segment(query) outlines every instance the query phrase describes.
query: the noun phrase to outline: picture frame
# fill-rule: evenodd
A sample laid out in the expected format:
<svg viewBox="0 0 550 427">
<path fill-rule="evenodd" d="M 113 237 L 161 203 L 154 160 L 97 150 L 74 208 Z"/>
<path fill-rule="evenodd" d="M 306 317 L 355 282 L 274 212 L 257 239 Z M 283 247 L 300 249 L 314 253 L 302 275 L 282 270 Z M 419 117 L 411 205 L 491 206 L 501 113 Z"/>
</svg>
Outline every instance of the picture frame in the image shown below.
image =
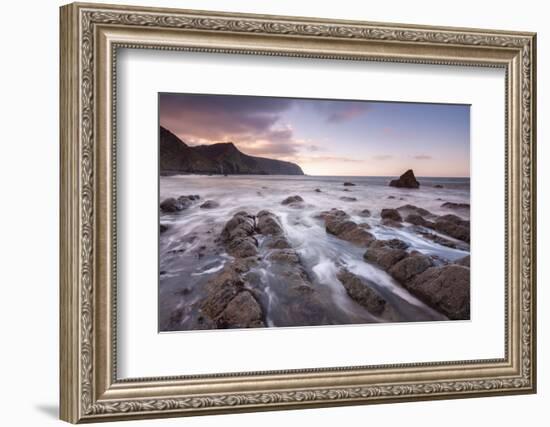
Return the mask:
<svg viewBox="0 0 550 427">
<path fill-rule="evenodd" d="M 289 409 L 532 393 L 536 391 L 536 37 L 534 33 L 285 17 L 78 3 L 60 8 L 60 136 L 61 154 L 60 249 L 60 418 L 71 423 Z M 119 49 L 139 49 L 266 56 L 367 61 L 387 63 L 501 68 L 505 71 L 504 166 L 505 205 L 504 338 L 503 358 L 316 368 L 121 379 L 117 377 L 118 365 L 117 296 L 117 224 L 122 220 L 117 215 L 117 155 L 116 62 Z"/>
</svg>

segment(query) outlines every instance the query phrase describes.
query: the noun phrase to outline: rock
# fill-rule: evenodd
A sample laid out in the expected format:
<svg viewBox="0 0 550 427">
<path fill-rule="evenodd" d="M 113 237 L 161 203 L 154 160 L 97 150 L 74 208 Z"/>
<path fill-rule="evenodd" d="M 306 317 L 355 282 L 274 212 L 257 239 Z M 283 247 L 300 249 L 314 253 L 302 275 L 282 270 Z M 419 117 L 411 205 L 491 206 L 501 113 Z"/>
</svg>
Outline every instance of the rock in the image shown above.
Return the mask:
<svg viewBox="0 0 550 427">
<path fill-rule="evenodd" d="M 357 185 L 351 182 L 344 182 L 343 185 L 346 186 L 354 186 Z"/>
<path fill-rule="evenodd" d="M 161 202 L 160 207 L 161 211 L 168 213 L 172 213 L 184 210 L 188 208 L 192 203 L 196 199 L 190 198 L 195 196 L 181 196 L 177 199 L 173 198 L 168 198 Z"/>
<path fill-rule="evenodd" d="M 402 228 L 402 223 L 391 219 L 383 219 L 381 222 L 382 225 L 387 227 L 398 228 Z"/>
<path fill-rule="evenodd" d="M 321 213 L 321 218 L 323 218 L 325 222 L 325 227 L 327 232 L 345 240 L 363 247 L 367 247 L 371 242 L 375 240 L 374 236 L 366 230 L 364 226 L 361 226 L 350 220 L 348 215 L 343 210 L 334 209 L 330 211 Z"/>
<path fill-rule="evenodd" d="M 421 216 L 416 214 L 410 214 L 406 216 L 405 221 L 414 225 L 427 227 L 431 224 L 433 227 L 433 223 L 428 222 L 425 218 Z"/>
<path fill-rule="evenodd" d="M 351 190 L 347 188 L 346 188 L 341 191 L 347 192 L 351 192 Z"/>
<path fill-rule="evenodd" d="M 397 197 L 390 195 L 386 198 L 389 199 L 394 199 Z"/>
<path fill-rule="evenodd" d="M 462 244 L 456 241 L 452 241 L 446 238 L 436 234 L 430 232 L 420 231 L 422 230 L 416 232 L 426 239 L 430 240 L 440 245 L 455 249 L 469 249 L 468 245 L 464 243 Z M 434 223 L 427 223 L 432 225 Z"/>
<path fill-rule="evenodd" d="M 403 188 L 411 188 L 415 189 L 419 188 L 420 184 L 416 179 L 413 172 L 410 168 L 402 175 L 397 179 L 391 181 L 389 185 L 394 187 Z"/>
<path fill-rule="evenodd" d="M 224 268 L 221 273 L 216 276 L 209 281 L 206 286 L 207 292 L 207 296 L 203 301 L 200 307 L 202 313 L 214 322 L 214 326 L 220 328 L 239 328 L 258 327 L 265 326 L 263 319 L 263 311 L 260 305 L 252 295 L 245 287 L 245 281 L 232 264 Z"/>
<path fill-rule="evenodd" d="M 159 230 L 161 234 L 165 232 L 170 228 L 169 225 L 161 223 L 160 222 L 159 229 Z"/>
<path fill-rule="evenodd" d="M 267 242 L 266 243 L 266 247 L 270 249 L 287 249 L 291 247 L 289 243 L 286 238 L 282 237 L 277 237 L 279 238 L 271 239 Z"/>
<path fill-rule="evenodd" d="M 466 203 L 444 202 L 441 206 L 441 207 L 451 209 L 470 209 L 470 204 Z"/>
<path fill-rule="evenodd" d="M 314 190 L 315 192 L 319 193 L 323 192 L 318 188 Z"/>
<path fill-rule="evenodd" d="M 230 301 L 242 290 L 244 290 L 244 283 L 241 277 L 232 266 L 227 266 L 217 275 L 211 279 L 209 281 L 206 286 L 207 292 L 207 296 L 200 306 L 201 310 L 212 319 L 215 319 L 225 308 Z"/>
<path fill-rule="evenodd" d="M 467 267 L 470 267 L 470 255 L 468 255 L 455 261 L 455 264 Z"/>
<path fill-rule="evenodd" d="M 278 236 L 283 234 L 283 229 L 275 215 L 268 211 L 263 210 L 258 213 L 257 218 L 257 223 L 256 227 L 259 233 L 268 236 Z"/>
<path fill-rule="evenodd" d="M 212 209 L 217 208 L 221 205 L 216 201 L 212 200 L 208 200 L 201 204 L 200 207 L 202 209 Z"/>
<path fill-rule="evenodd" d="M 444 186 L 440 184 L 435 184 L 434 187 L 435 188 L 441 189 L 445 187 Z"/>
<path fill-rule="evenodd" d="M 253 235 L 255 230 L 254 223 L 254 218 L 250 216 L 245 212 L 239 212 L 233 216 L 233 218 L 227 222 L 222 231 L 221 236 L 223 242 L 228 253 L 238 258 L 256 256 L 258 252 L 257 242 Z"/>
<path fill-rule="evenodd" d="M 282 201 L 283 206 L 284 205 L 288 205 L 293 204 L 300 203 L 304 201 L 303 198 L 298 195 L 294 195 L 296 196 L 292 196 L 288 197 Z"/>
<path fill-rule="evenodd" d="M 459 265 L 447 265 L 440 267 L 431 267 L 419 274 L 411 281 L 404 285 L 409 291 L 429 305 L 447 316 L 450 320 L 466 320 L 470 318 L 470 268 Z"/>
<path fill-rule="evenodd" d="M 371 213 L 369 209 L 364 209 L 359 212 L 359 216 L 364 217 L 370 217 L 371 215 Z"/>
<path fill-rule="evenodd" d="M 218 327 L 223 328 L 240 328 L 265 327 L 265 324 L 262 318 L 263 316 L 262 308 L 258 302 L 249 291 L 242 291 L 232 298 L 225 308 L 216 319 Z"/>
<path fill-rule="evenodd" d="M 405 250 L 408 244 L 398 239 L 392 239 L 390 240 L 378 240 L 372 243 L 364 254 L 365 259 L 378 265 L 386 271 L 398 262 L 407 256 L 407 251 Z"/>
<path fill-rule="evenodd" d="M 384 311 L 386 307 L 386 301 L 371 288 L 372 282 L 353 274 L 346 269 L 342 269 L 337 275 L 338 280 L 340 281 L 346 290 L 350 297 L 363 306 L 371 313 L 379 317 Z"/>
<path fill-rule="evenodd" d="M 463 219 L 455 215 L 450 214 L 448 215 L 444 215 L 439 217 L 435 220 L 434 229 L 438 231 L 460 240 L 470 243 L 470 221 L 463 220 Z"/>
<path fill-rule="evenodd" d="M 402 221 L 402 217 L 396 209 L 382 209 L 381 214 L 380 214 L 382 219 L 387 219 L 395 221 L 400 222 Z"/>
<path fill-rule="evenodd" d="M 415 276 L 423 272 L 430 267 L 434 265 L 430 257 L 422 254 L 411 254 L 404 258 L 391 267 L 388 272 L 398 281 L 403 284 L 410 280 Z"/>
<path fill-rule="evenodd" d="M 273 261 L 289 263 L 298 264 L 300 261 L 298 254 L 293 249 L 289 248 L 285 249 L 276 250 L 267 255 L 266 259 Z"/>
<path fill-rule="evenodd" d="M 357 201 L 357 198 L 353 197 L 348 197 L 345 196 L 338 198 L 343 201 L 349 202 L 353 202 Z"/>
<path fill-rule="evenodd" d="M 413 214 L 425 217 L 433 217 L 433 214 L 427 210 L 410 204 L 409 204 L 398 207 L 397 209 L 402 215 L 406 216 L 412 214 Z"/>
</svg>

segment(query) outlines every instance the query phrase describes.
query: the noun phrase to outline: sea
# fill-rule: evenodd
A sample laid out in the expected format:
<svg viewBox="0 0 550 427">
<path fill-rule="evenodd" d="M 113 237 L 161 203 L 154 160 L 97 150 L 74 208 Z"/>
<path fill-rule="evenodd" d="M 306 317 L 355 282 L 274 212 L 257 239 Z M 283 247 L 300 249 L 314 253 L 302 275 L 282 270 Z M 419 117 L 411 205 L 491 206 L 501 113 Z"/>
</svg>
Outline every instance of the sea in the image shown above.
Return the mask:
<svg viewBox="0 0 550 427">
<path fill-rule="evenodd" d="M 396 208 L 408 204 L 423 208 L 437 215 L 452 213 L 469 220 L 469 209 L 451 210 L 442 206 L 446 202 L 470 204 L 470 178 L 448 178 L 416 177 L 420 184 L 420 189 L 403 189 L 388 186 L 391 177 L 236 175 L 225 176 L 187 175 L 160 176 L 159 201 L 183 195 L 200 195 L 200 200 L 186 210 L 171 214 L 160 213 L 160 223 L 168 226 L 168 230 L 159 235 L 159 331 L 189 331 L 198 329 L 199 306 L 206 294 L 205 286 L 209 279 L 220 272 L 231 259 L 220 244 L 218 238 L 226 222 L 237 212 L 244 211 L 254 215 L 263 210 L 269 210 L 277 216 L 291 245 L 297 252 L 311 282 L 323 294 L 332 325 L 388 322 L 373 315 L 351 298 L 336 276 L 342 266 L 375 284 L 378 292 L 397 309 L 398 321 L 430 321 L 447 319 L 413 296 L 384 271 L 364 260 L 365 250 L 327 233 L 319 213 L 335 208 L 342 209 L 357 223 L 368 223 L 372 234 L 378 239 L 398 238 L 409 244 L 410 249 L 450 262 L 469 255 L 469 247 L 450 248 L 431 241 L 414 232 L 414 227 L 406 224 L 400 229 L 381 225 L 380 211 L 385 208 Z M 262 291 L 269 298 L 265 306 L 267 327 L 278 327 L 289 322 L 281 322 L 280 302 L 285 300 L 278 280 L 265 280 Z M 299 195 L 304 201 L 299 208 L 281 204 L 286 197 Z M 208 199 L 219 203 L 219 208 L 203 209 L 199 206 Z M 365 218 L 359 214 L 367 208 L 372 216 Z M 344 186 L 344 182 L 351 182 L 354 186 Z M 262 271 L 264 277 L 270 277 L 267 271 Z M 342 196 L 357 200 L 341 200 Z"/>
</svg>

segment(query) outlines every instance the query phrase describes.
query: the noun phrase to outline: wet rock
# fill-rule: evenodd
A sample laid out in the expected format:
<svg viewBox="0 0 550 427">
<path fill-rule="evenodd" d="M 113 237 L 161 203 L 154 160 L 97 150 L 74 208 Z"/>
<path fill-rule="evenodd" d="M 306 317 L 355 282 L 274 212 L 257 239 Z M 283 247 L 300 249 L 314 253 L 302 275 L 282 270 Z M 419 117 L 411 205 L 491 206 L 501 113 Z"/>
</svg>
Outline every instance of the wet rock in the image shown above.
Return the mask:
<svg viewBox="0 0 550 427">
<path fill-rule="evenodd" d="M 351 190 L 347 188 L 346 188 L 341 191 L 347 192 L 351 192 Z"/>
<path fill-rule="evenodd" d="M 378 240 L 372 243 L 364 254 L 364 258 L 369 261 L 376 264 L 387 271 L 394 265 L 408 255 L 406 249 L 408 244 L 398 239 L 392 239 L 390 240 Z"/>
<path fill-rule="evenodd" d="M 470 204 L 466 203 L 444 202 L 441 206 L 441 207 L 449 209 L 470 209 Z"/>
<path fill-rule="evenodd" d="M 450 240 L 449 239 L 434 233 L 428 232 L 421 230 L 417 230 L 417 233 L 426 239 L 430 240 L 440 245 L 455 249 L 460 249 L 467 250 L 470 248 L 467 244 L 456 241 Z M 431 222 L 427 224 L 432 224 Z"/>
<path fill-rule="evenodd" d="M 291 263 L 296 264 L 300 262 L 299 256 L 294 250 L 290 248 L 276 250 L 268 254 L 266 258 L 270 261 L 275 261 L 280 262 Z"/>
<path fill-rule="evenodd" d="M 327 232 L 336 236 L 341 239 L 345 240 L 363 247 L 366 247 L 375 240 L 374 236 L 369 232 L 365 228 L 350 220 L 348 215 L 343 211 L 335 209 L 328 212 L 324 212 L 320 215 L 325 221 L 325 226 Z"/>
<path fill-rule="evenodd" d="M 346 186 L 354 186 L 357 185 L 351 182 L 344 182 L 343 185 Z"/>
<path fill-rule="evenodd" d="M 161 211 L 167 213 L 172 213 L 181 211 L 186 209 L 191 206 L 192 202 L 196 199 L 190 198 L 195 196 L 181 196 L 177 199 L 173 198 L 168 198 L 161 202 L 160 207 Z"/>
<path fill-rule="evenodd" d="M 411 281 L 404 285 L 408 290 L 429 305 L 444 314 L 450 319 L 455 320 L 466 320 L 470 318 L 470 268 L 459 265 L 448 265 L 440 267 L 431 267 L 419 274 Z"/>
<path fill-rule="evenodd" d="M 435 184 L 434 187 L 435 188 L 441 189 L 445 187 L 444 186 L 440 184 Z"/>
<path fill-rule="evenodd" d="M 401 283 L 403 284 L 410 280 L 415 276 L 423 272 L 428 268 L 433 266 L 433 262 L 429 256 L 416 253 L 404 258 L 391 267 L 388 272 L 392 276 Z"/>
<path fill-rule="evenodd" d="M 221 205 L 216 201 L 212 200 L 208 200 L 199 206 L 202 209 L 212 209 L 217 208 Z"/>
<path fill-rule="evenodd" d="M 235 257 L 242 258 L 258 255 L 257 242 L 253 235 L 255 230 L 254 217 L 252 217 L 245 212 L 239 212 L 233 216 L 233 218 L 227 222 L 222 231 L 221 236 L 223 242 L 228 253 Z"/>
<path fill-rule="evenodd" d="M 470 267 L 470 255 L 468 255 L 455 261 L 455 264 L 467 267 Z"/>
<path fill-rule="evenodd" d="M 397 197 L 390 195 L 386 198 L 389 199 L 394 199 Z"/>
<path fill-rule="evenodd" d="M 341 282 L 350 297 L 363 306 L 371 313 L 380 317 L 386 308 L 386 301 L 377 293 L 371 288 L 374 285 L 368 280 L 353 274 L 346 269 L 341 269 L 337 275 L 338 280 Z"/>
<path fill-rule="evenodd" d="M 470 242 L 470 221 L 463 220 L 463 219 L 455 215 L 450 214 L 448 215 L 444 215 L 439 217 L 435 220 L 434 229 L 440 232 L 448 235 L 459 240 L 464 241 L 468 243 Z"/>
<path fill-rule="evenodd" d="M 424 217 L 433 217 L 433 214 L 427 210 L 416 206 L 414 205 L 408 204 L 398 207 L 397 209 L 401 214 L 405 216 L 413 214 L 414 215 L 418 215 Z"/>
<path fill-rule="evenodd" d="M 319 193 L 323 192 L 318 188 L 314 190 L 315 192 Z"/>
<path fill-rule="evenodd" d="M 400 228 L 403 226 L 402 223 L 391 219 L 383 219 L 381 222 L 382 225 L 388 227 L 396 228 Z"/>
<path fill-rule="evenodd" d="M 402 218 L 399 212 L 395 209 L 382 209 L 381 214 L 380 214 L 382 219 L 386 219 L 394 221 L 401 222 Z"/>
<path fill-rule="evenodd" d="M 278 237 L 278 238 L 271 239 L 266 243 L 266 247 L 270 249 L 287 249 L 291 247 L 289 243 L 286 238 L 282 237 Z"/>
<path fill-rule="evenodd" d="M 338 198 L 343 201 L 349 202 L 353 202 L 357 201 L 357 198 L 353 197 L 350 197 L 345 196 Z"/>
<path fill-rule="evenodd" d="M 304 201 L 302 197 L 298 195 L 294 195 L 296 196 L 292 196 L 288 197 L 281 202 L 284 205 L 290 205 L 300 203 Z"/>
<path fill-rule="evenodd" d="M 207 296 L 203 301 L 200 307 L 201 312 L 211 320 L 217 328 L 239 328 L 258 327 L 265 326 L 263 319 L 263 311 L 260 305 L 245 286 L 245 282 L 233 265 L 230 265 L 207 283 Z"/>
<path fill-rule="evenodd" d="M 417 214 L 410 214 L 406 216 L 405 221 L 414 225 L 428 227 L 431 225 L 432 227 L 433 225 L 434 224 L 428 221 L 423 217 Z"/>
<path fill-rule="evenodd" d="M 415 189 L 419 188 L 420 184 L 415 178 L 413 170 L 409 169 L 402 175 L 397 179 L 391 181 L 389 185 L 394 187 L 403 188 L 410 188 Z"/>
<path fill-rule="evenodd" d="M 368 209 L 364 209 L 360 211 L 358 215 L 362 217 L 370 217 L 371 215 L 371 211 Z"/>
<path fill-rule="evenodd" d="M 159 227 L 159 231 L 161 234 L 165 232 L 170 228 L 169 225 L 161 223 L 160 223 Z"/>
<path fill-rule="evenodd" d="M 264 327 L 263 314 L 261 306 L 249 291 L 242 291 L 232 298 L 225 308 L 216 319 L 218 327 L 223 328 L 243 328 Z"/>
<path fill-rule="evenodd" d="M 283 230 L 278 220 L 274 214 L 265 210 L 261 210 L 257 215 L 257 222 L 256 227 L 259 233 L 265 235 L 278 236 L 283 234 Z"/>
</svg>

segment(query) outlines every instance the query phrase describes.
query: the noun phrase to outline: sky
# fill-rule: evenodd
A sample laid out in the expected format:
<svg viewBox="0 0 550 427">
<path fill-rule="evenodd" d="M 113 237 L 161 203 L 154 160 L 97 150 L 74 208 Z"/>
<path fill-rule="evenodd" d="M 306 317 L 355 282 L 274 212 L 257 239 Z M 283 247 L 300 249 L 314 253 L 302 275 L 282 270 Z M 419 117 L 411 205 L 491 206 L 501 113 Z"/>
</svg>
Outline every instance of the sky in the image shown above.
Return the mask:
<svg viewBox="0 0 550 427">
<path fill-rule="evenodd" d="M 159 98 L 159 124 L 168 129 L 190 146 L 232 141 L 244 154 L 290 161 L 298 164 L 307 175 L 351 176 L 397 176 L 412 168 L 416 176 L 433 177 L 470 177 L 470 105 L 340 100 L 308 99 L 230 95 L 184 94 L 160 93 Z"/>
</svg>

